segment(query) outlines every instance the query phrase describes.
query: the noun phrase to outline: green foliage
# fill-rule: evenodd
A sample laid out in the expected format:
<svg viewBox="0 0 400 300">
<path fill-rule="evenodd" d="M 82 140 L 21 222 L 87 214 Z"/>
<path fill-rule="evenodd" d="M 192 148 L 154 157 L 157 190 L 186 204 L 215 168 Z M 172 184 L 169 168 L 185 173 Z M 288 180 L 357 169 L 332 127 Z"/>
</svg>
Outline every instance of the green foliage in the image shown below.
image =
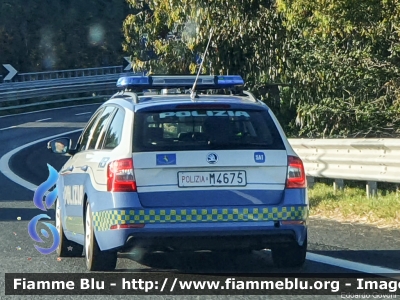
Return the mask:
<svg viewBox="0 0 400 300">
<path fill-rule="evenodd" d="M 399 24 L 398 19 L 399 10 L 397 1 L 368 0 L 361 3 L 348 0 L 329 2 L 321 0 L 311 2 L 302 0 L 297 1 L 277 0 L 278 10 L 282 15 L 291 46 L 294 50 L 288 62 L 292 67 L 290 73 L 295 90 L 291 101 L 296 104 L 298 114 L 296 120 L 302 134 L 315 137 L 392 135 L 398 133 L 400 124 L 396 81 L 399 76 L 399 64 L 397 48 L 398 35 L 397 30 Z"/>
<path fill-rule="evenodd" d="M 150 0 L 142 2 L 127 0 L 132 7 L 138 12 L 127 17 L 124 24 L 125 43 L 124 48 L 134 59 L 134 70 L 150 69 L 154 73 L 185 74 L 197 72 L 199 67 L 195 59 L 196 54 L 203 55 L 210 35 L 210 30 L 213 30 L 213 37 L 201 74 L 239 74 L 243 76 L 249 88 L 260 98 L 273 107 L 278 117 L 288 121 L 295 118 L 295 111 L 287 101 L 282 104 L 279 100 L 279 90 L 277 86 L 268 86 L 272 82 L 288 82 L 285 62 L 289 54 L 286 38 L 286 32 L 279 15 L 270 1 L 240 1 L 236 0 L 227 2 L 187 0 Z M 153 49 L 158 56 L 158 60 L 149 60 L 145 53 Z M 147 36 L 147 45 L 141 45 L 140 40 L 143 35 Z"/>
<path fill-rule="evenodd" d="M 194 59 L 195 54 L 204 52 L 211 28 L 215 32 L 202 73 L 242 75 L 247 83 L 247 87 L 271 107 L 290 136 L 337 137 L 385 135 L 400 133 L 399 67 L 400 41 L 398 33 L 400 26 L 400 0 L 368 0 L 360 3 L 349 0 L 330 1 L 322 0 L 311 1 L 303 0 L 258 0 L 221 2 L 214 0 L 205 1 L 191 0 L 148 0 L 141 2 L 126 0 L 135 10 L 135 14 L 129 15 L 124 22 L 124 49 L 134 57 L 136 69 L 149 68 L 155 73 L 195 73 L 198 67 Z M 152 49 L 159 58 L 150 60 L 147 54 Z M 144 46 L 139 42 L 145 33 L 148 39 Z M 287 85 L 269 85 L 272 83 L 283 83 Z"/>
<path fill-rule="evenodd" d="M 320 217 L 350 222 L 359 222 L 392 227 L 400 228 L 400 216 L 399 212 L 400 206 L 400 196 L 398 192 L 389 190 L 379 189 L 376 197 L 367 198 L 365 189 L 346 186 L 344 190 L 335 192 L 332 186 L 322 183 L 316 183 L 313 188 L 308 190 L 308 194 L 310 203 L 310 216 L 315 217 Z"/>
</svg>

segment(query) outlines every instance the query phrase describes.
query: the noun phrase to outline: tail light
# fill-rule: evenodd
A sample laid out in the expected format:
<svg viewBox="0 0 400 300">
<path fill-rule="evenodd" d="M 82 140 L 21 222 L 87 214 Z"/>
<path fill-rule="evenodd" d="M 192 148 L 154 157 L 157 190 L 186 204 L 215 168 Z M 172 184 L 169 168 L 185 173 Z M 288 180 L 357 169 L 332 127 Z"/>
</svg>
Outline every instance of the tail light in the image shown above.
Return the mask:
<svg viewBox="0 0 400 300">
<path fill-rule="evenodd" d="M 133 162 L 132 158 L 127 158 L 129 159 L 125 159 L 117 160 L 112 162 L 108 165 L 107 174 L 107 191 L 114 192 L 133 192 L 137 191 L 136 183 L 133 171 Z"/>
<path fill-rule="evenodd" d="M 302 160 L 300 158 L 293 156 L 288 156 L 288 172 L 287 177 L 286 188 L 306 188 L 306 177 Z"/>
</svg>

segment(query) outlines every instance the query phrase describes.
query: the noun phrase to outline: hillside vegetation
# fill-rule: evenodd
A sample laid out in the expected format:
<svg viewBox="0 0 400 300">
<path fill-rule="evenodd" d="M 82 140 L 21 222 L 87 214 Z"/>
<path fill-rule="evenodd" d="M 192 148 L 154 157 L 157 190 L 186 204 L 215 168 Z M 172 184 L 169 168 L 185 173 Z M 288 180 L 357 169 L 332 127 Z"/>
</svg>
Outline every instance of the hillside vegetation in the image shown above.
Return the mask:
<svg viewBox="0 0 400 300">
<path fill-rule="evenodd" d="M 125 18 L 130 12 L 128 4 L 122 0 L 58 0 L 44 1 L 22 0 L 5 0 L 0 2 L 0 64 L 10 64 L 21 73 L 81 68 L 122 65 L 124 55 L 122 47 L 123 38 L 122 25 Z"/>
</svg>

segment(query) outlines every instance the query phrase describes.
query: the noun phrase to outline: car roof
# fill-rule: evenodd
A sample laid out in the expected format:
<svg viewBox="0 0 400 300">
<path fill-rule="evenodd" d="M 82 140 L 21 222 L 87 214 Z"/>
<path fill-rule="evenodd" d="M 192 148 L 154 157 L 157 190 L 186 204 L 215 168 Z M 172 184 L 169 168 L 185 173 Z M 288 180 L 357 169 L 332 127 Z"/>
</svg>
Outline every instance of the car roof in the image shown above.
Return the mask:
<svg viewBox="0 0 400 300">
<path fill-rule="evenodd" d="M 134 93 L 126 92 L 124 93 L 117 93 L 109 100 L 104 104 L 118 104 L 135 111 L 146 108 L 162 105 L 166 105 L 195 104 L 232 104 L 240 106 L 250 106 L 268 109 L 267 105 L 261 101 L 246 96 L 232 95 L 202 94 L 199 94 L 193 102 L 189 94 L 185 94 L 149 95 L 138 96 L 139 102 L 134 104 Z"/>
</svg>

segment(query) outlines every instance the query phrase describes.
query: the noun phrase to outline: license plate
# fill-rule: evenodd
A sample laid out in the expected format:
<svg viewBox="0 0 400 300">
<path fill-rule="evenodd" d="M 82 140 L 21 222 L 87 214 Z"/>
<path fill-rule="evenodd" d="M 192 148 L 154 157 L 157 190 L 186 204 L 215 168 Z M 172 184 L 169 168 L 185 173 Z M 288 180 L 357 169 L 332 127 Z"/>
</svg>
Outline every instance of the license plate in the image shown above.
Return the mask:
<svg viewBox="0 0 400 300">
<path fill-rule="evenodd" d="M 200 171 L 198 172 L 178 172 L 178 187 L 203 187 L 226 186 L 246 186 L 246 171 L 228 171 L 212 172 Z"/>
</svg>

